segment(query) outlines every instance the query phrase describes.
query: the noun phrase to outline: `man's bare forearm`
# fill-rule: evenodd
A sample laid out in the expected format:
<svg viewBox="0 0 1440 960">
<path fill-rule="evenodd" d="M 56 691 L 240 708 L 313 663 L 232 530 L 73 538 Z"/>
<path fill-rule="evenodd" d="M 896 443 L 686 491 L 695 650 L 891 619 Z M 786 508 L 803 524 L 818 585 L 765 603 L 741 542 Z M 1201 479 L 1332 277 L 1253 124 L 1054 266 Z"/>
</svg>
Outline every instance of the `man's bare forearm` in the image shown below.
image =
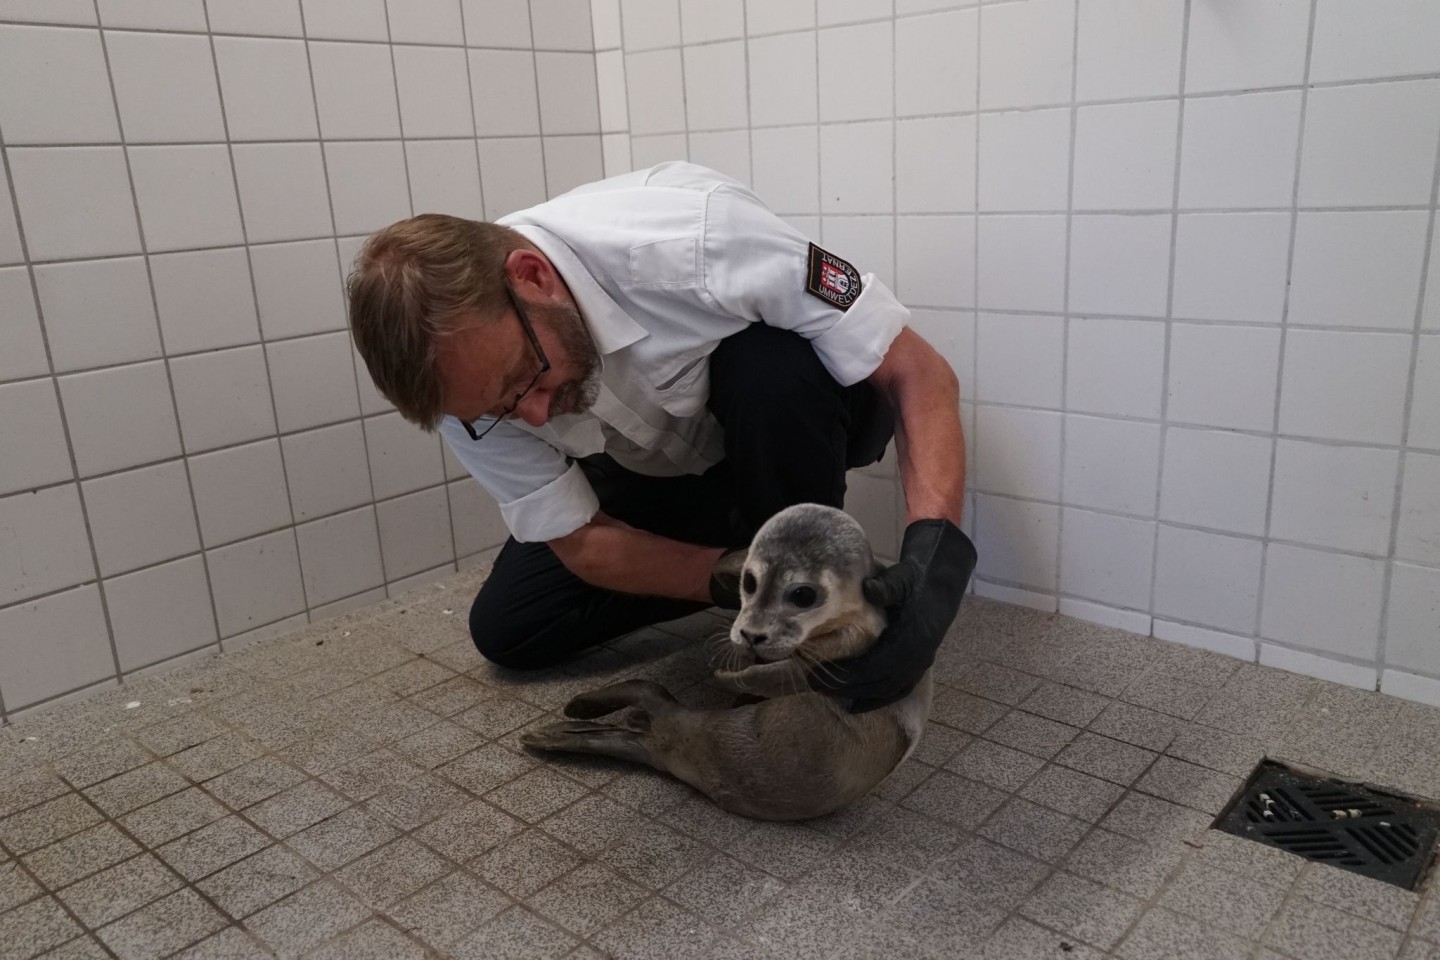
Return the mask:
<svg viewBox="0 0 1440 960">
<path fill-rule="evenodd" d="M 724 551 L 718 548 L 703 547 L 672 540 L 631 527 L 601 514 L 572 534 L 549 542 L 552 549 L 570 571 L 592 585 L 620 592 L 709 602 L 709 580 L 715 561 Z"/>
</svg>

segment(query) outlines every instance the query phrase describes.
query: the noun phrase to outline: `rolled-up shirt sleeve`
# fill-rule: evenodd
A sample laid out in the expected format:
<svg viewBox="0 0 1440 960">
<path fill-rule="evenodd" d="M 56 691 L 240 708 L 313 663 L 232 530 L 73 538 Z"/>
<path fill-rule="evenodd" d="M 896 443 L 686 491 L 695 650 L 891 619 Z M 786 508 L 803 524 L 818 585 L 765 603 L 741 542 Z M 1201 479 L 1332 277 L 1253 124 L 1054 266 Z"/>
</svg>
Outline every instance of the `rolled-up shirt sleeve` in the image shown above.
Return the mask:
<svg viewBox="0 0 1440 960">
<path fill-rule="evenodd" d="M 880 364 L 894 339 L 909 320 L 909 312 L 873 273 L 860 275 L 861 293 L 845 309 L 808 290 L 811 242 L 740 187 L 723 186 L 713 191 L 708 204 L 703 252 L 704 291 L 723 312 L 797 332 L 811 341 L 820 361 L 838 382 L 847 386 L 869 377 Z M 844 251 L 830 251 L 843 259 Z"/>
<path fill-rule="evenodd" d="M 471 440 L 458 420 L 446 416 L 439 430 L 457 459 L 497 502 L 510 534 L 520 542 L 546 541 L 567 535 L 589 522 L 599 510 L 599 500 L 580 468 L 549 443 L 509 423 L 501 423 L 479 442 Z"/>
</svg>

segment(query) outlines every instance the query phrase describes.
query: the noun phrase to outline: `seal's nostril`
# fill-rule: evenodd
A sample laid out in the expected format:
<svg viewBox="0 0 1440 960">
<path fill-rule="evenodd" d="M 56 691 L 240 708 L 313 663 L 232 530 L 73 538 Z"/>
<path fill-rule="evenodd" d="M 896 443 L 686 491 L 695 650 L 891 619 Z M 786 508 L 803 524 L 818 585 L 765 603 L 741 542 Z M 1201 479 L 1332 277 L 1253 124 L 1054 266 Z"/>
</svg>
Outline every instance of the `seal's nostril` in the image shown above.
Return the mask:
<svg viewBox="0 0 1440 960">
<path fill-rule="evenodd" d="M 738 632 L 748 643 L 754 646 L 764 643 L 768 635 L 761 633 L 753 633 L 742 629 Z"/>
</svg>

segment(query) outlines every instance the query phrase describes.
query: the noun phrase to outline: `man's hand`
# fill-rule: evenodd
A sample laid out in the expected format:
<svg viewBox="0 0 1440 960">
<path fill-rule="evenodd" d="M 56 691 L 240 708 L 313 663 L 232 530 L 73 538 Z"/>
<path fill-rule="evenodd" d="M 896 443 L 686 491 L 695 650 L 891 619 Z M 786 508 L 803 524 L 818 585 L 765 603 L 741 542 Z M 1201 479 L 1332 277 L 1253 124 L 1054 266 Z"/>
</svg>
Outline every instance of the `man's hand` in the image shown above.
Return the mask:
<svg viewBox="0 0 1440 960">
<path fill-rule="evenodd" d="M 740 597 L 740 587 L 743 565 L 748 553 L 748 548 L 736 548 L 724 552 L 716 561 L 709 578 L 709 589 L 711 601 L 720 609 L 739 610 L 741 606 Z"/>
<path fill-rule="evenodd" d="M 862 713 L 898 701 L 914 688 L 934 662 L 938 648 L 955 617 L 978 558 L 973 543 L 957 526 L 945 519 L 925 519 L 912 522 L 905 531 L 899 562 L 864 582 L 863 589 L 868 600 L 888 611 L 889 625 L 872 649 L 856 657 L 832 662 L 824 672 L 812 672 L 809 685 L 852 700 L 851 713 Z"/>
</svg>

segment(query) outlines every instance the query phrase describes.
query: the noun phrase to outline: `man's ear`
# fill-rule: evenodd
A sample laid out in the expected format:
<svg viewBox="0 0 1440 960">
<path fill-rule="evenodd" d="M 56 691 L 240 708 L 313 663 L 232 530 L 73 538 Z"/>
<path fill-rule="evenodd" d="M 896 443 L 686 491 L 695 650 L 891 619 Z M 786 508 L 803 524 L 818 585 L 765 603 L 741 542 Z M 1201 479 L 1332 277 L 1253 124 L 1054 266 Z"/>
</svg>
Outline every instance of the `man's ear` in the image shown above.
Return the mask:
<svg viewBox="0 0 1440 960">
<path fill-rule="evenodd" d="M 507 278 L 517 294 L 527 299 L 548 300 L 553 298 L 559 282 L 558 275 L 546 257 L 537 251 L 527 248 L 517 248 L 508 254 L 505 262 Z"/>
</svg>

